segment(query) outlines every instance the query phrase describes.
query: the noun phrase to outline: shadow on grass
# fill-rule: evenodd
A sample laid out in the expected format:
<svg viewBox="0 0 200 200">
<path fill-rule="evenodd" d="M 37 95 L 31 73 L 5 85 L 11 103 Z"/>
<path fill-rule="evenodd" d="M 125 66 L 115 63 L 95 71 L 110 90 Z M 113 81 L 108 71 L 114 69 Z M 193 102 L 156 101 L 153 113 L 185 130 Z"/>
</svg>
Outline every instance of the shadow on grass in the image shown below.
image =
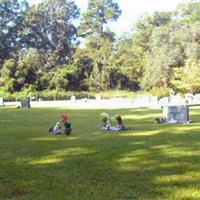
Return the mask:
<svg viewBox="0 0 200 200">
<path fill-rule="evenodd" d="M 133 117 L 127 118 L 125 123 L 134 130 L 117 133 L 99 131 L 94 128 L 98 123 L 100 111 L 82 111 L 69 113 L 73 119 L 74 134 L 70 137 L 60 136 L 56 137 L 45 134 L 43 125 L 47 125 L 47 121 L 40 124 L 41 116 L 31 123 L 27 120 L 32 128 L 28 135 L 24 132 L 21 137 L 20 132 L 17 132 L 16 145 L 12 148 L 10 145 L 14 143 L 2 143 L 1 148 L 7 156 L 3 156 L 3 161 L 1 164 L 4 173 L 0 173 L 1 182 L 0 197 L 4 199 L 24 199 L 28 198 L 33 199 L 66 199 L 66 195 L 70 199 L 93 199 L 97 200 L 108 199 L 172 199 L 196 199 L 191 195 L 195 194 L 197 198 L 200 196 L 198 190 L 200 186 L 200 170 L 199 172 L 200 152 L 199 147 L 200 136 L 199 132 L 200 124 L 196 123 L 188 125 L 157 125 L 152 123 L 152 117 L 160 111 L 132 110 L 117 110 L 112 113 L 123 113 Z M 49 115 L 52 120 L 58 113 L 52 110 L 43 115 Z M 36 124 L 41 128 L 41 134 L 37 133 L 34 127 Z M 37 110 L 31 115 L 36 117 Z M 145 118 L 136 118 L 141 115 Z"/>
</svg>

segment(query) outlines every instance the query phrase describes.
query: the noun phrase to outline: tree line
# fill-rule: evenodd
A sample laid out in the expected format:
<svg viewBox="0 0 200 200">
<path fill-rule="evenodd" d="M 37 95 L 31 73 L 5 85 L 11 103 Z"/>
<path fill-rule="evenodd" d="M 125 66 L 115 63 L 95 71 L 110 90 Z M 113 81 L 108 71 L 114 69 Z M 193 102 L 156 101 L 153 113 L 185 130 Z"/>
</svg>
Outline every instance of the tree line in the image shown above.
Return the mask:
<svg viewBox="0 0 200 200">
<path fill-rule="evenodd" d="M 119 38 L 108 27 L 108 23 L 115 21 L 120 17 L 121 13 L 119 5 L 113 0 L 88 0 L 88 6 L 85 12 L 80 16 L 80 10 L 73 0 L 46 0 L 36 5 L 30 6 L 26 0 L 0 0 L 0 91 L 6 93 L 12 93 L 26 90 L 31 92 L 36 91 L 48 91 L 52 90 L 61 91 L 104 91 L 116 89 L 135 91 L 141 90 L 150 92 L 156 95 L 168 95 L 171 91 L 183 93 L 189 92 L 194 93 L 200 92 L 200 2 L 189 1 L 179 5 L 176 10 L 169 12 L 155 12 L 151 15 L 147 14 L 139 18 L 135 24 L 133 32 L 125 34 Z"/>
</svg>

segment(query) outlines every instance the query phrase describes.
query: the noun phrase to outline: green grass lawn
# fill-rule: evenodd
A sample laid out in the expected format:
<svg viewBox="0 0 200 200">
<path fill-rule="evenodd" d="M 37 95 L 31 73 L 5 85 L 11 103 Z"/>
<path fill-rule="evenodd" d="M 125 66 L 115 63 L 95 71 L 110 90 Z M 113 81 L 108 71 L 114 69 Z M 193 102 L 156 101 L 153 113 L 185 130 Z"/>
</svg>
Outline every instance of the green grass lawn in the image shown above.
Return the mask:
<svg viewBox="0 0 200 200">
<path fill-rule="evenodd" d="M 188 125 L 157 125 L 153 123 L 153 119 L 160 115 L 160 110 L 132 109 L 126 110 L 104 110 L 111 114 L 121 113 L 125 123 L 131 130 L 118 133 L 114 133 L 101 131 L 96 128 L 100 121 L 99 115 L 103 110 L 75 110 L 53 109 L 32 109 L 28 110 L 12 109 L 0 109 L 0 199 L 19 200 L 114 200 L 133 200 L 138 199 L 147 200 L 178 199 L 176 200 L 189 199 L 200 199 L 200 114 L 199 110 L 191 110 L 191 119 L 195 122 Z M 49 135 L 47 131 L 49 126 L 53 124 L 59 117 L 61 113 L 67 113 L 71 116 L 71 120 L 73 128 L 73 135 L 66 137 L 65 135 L 55 136 Z"/>
</svg>

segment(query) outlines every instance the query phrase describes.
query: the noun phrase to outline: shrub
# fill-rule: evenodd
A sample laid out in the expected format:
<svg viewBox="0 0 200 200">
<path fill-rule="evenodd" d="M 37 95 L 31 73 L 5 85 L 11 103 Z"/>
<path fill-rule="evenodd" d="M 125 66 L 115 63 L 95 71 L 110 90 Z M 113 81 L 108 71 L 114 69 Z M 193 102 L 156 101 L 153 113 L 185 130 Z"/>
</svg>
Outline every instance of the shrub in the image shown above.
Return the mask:
<svg viewBox="0 0 200 200">
<path fill-rule="evenodd" d="M 160 98 L 165 96 L 169 96 L 170 94 L 170 88 L 162 87 L 157 87 L 152 89 L 151 88 L 150 93 L 154 96 L 156 96 Z"/>
</svg>

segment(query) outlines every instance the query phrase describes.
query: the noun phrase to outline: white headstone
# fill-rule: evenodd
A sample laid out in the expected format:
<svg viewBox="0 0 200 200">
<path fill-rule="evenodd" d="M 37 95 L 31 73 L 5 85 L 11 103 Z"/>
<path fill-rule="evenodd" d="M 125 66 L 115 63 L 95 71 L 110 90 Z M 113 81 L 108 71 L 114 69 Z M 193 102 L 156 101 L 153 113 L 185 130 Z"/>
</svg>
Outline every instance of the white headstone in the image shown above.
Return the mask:
<svg viewBox="0 0 200 200">
<path fill-rule="evenodd" d="M 174 105 L 181 104 L 183 103 L 183 100 L 181 96 L 177 95 L 173 96 L 171 96 L 170 99 L 170 104 L 176 104 Z"/>
<path fill-rule="evenodd" d="M 83 101 L 86 103 L 88 100 L 86 97 L 84 99 L 83 97 Z"/>
<path fill-rule="evenodd" d="M 154 96 L 153 96 L 151 100 L 153 102 L 151 103 L 157 104 L 158 102 L 158 97 Z"/>
<path fill-rule="evenodd" d="M 71 97 L 71 101 L 74 102 L 76 101 L 76 98 L 73 94 Z"/>
<path fill-rule="evenodd" d="M 185 102 L 188 103 L 192 103 L 194 99 L 194 97 L 191 93 L 187 93 L 185 96 Z"/>
<path fill-rule="evenodd" d="M 100 95 L 96 95 L 96 100 L 99 101 L 101 100 L 101 96 Z"/>
<path fill-rule="evenodd" d="M 32 97 L 31 95 L 31 100 L 36 100 L 36 96 L 34 94 Z"/>
<path fill-rule="evenodd" d="M 163 97 L 157 102 L 161 105 L 167 105 L 169 102 L 169 97 Z"/>
<path fill-rule="evenodd" d="M 0 98 L 0 106 L 3 106 L 4 104 L 3 98 Z"/>
<path fill-rule="evenodd" d="M 194 98 L 195 103 L 200 103 L 200 94 L 196 94 L 195 93 Z"/>
</svg>

